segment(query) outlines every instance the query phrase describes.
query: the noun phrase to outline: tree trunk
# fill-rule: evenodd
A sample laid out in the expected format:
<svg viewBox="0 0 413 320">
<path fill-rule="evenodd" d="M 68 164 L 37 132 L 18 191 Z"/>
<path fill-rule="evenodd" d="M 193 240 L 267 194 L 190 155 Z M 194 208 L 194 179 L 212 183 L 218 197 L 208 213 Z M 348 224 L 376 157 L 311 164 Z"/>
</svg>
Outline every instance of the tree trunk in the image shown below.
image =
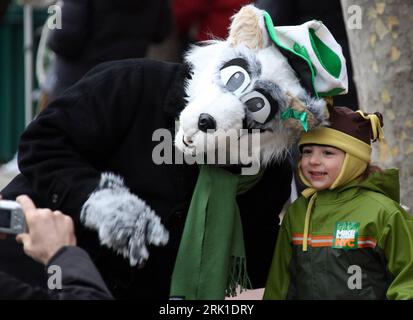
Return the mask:
<svg viewBox="0 0 413 320">
<path fill-rule="evenodd" d="M 400 171 L 401 193 L 401 203 L 407 205 L 413 214 L 413 66 L 413 26 L 413 1 L 409 0 L 341 0 L 350 46 L 355 78 L 361 110 L 368 112 L 380 111 L 383 115 L 384 121 L 385 142 L 373 144 L 373 162 L 384 168 L 397 167 Z"/>
</svg>

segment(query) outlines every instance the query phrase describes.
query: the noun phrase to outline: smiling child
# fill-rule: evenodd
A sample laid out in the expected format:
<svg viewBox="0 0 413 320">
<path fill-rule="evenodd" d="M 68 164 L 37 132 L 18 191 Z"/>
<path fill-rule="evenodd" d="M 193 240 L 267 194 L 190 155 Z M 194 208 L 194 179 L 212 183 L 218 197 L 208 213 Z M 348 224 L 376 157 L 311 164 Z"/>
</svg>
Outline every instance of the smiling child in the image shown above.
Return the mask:
<svg viewBox="0 0 413 320">
<path fill-rule="evenodd" d="M 395 168 L 383 171 L 370 165 L 371 151 L 371 142 L 383 138 L 381 113 L 367 114 L 360 111 L 355 112 L 345 107 L 330 107 L 330 126 L 312 130 L 302 135 L 299 143 L 301 154 L 298 169 L 300 178 L 307 187 L 302 194 L 289 208 L 283 220 L 263 299 L 413 299 L 413 219 L 399 204 L 399 189 L 398 172 Z"/>
</svg>

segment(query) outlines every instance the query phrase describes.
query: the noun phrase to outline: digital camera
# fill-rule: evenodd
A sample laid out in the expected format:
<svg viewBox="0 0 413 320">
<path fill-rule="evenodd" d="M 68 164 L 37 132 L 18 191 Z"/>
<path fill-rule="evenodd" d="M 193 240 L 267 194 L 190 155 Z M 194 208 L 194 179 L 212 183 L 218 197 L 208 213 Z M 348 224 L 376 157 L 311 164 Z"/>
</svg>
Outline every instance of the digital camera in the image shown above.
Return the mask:
<svg viewBox="0 0 413 320">
<path fill-rule="evenodd" d="M 4 200 L 0 200 L 0 233 L 9 234 L 17 234 L 26 232 L 27 229 L 26 226 L 24 214 L 22 208 L 18 203 L 14 201 Z"/>
</svg>

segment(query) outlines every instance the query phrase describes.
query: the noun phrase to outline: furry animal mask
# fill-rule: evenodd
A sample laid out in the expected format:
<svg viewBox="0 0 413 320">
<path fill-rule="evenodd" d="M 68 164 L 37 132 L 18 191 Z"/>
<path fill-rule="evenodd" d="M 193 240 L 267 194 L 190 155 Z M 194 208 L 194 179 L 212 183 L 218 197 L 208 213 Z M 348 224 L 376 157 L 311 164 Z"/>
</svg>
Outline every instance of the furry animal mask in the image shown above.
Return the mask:
<svg viewBox="0 0 413 320">
<path fill-rule="evenodd" d="M 307 131 L 323 124 L 328 117 L 326 102 L 316 92 L 310 92 L 292 67 L 291 61 L 286 55 L 286 49 L 278 45 L 269 29 L 268 14 L 251 5 L 242 8 L 233 18 L 228 39 L 224 41 L 214 40 L 194 47 L 186 54 L 186 60 L 192 67 L 192 79 L 186 83 L 187 103 L 179 118 L 179 129 L 175 138 L 175 145 L 186 155 L 204 155 L 220 151 L 230 155 L 234 153 L 246 153 L 254 155 L 252 160 L 264 165 L 285 155 L 291 145 L 299 136 L 303 130 Z M 228 146 L 225 142 L 228 138 L 229 133 L 238 132 L 238 144 Z M 250 142 L 253 135 L 259 135 L 259 144 L 254 144 Z M 315 66 L 308 62 L 309 66 Z M 344 64 L 344 76 L 346 77 Z"/>
</svg>

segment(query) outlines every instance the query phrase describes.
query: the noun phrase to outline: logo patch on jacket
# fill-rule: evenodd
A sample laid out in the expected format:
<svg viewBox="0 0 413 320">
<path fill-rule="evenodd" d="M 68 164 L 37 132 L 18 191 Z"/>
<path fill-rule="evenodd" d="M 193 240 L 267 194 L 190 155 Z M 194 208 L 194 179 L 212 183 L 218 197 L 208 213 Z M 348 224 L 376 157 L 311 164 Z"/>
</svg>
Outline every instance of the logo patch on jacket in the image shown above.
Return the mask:
<svg viewBox="0 0 413 320">
<path fill-rule="evenodd" d="M 333 248 L 348 249 L 358 249 L 358 236 L 360 224 L 359 222 L 337 222 L 335 228 L 333 242 Z"/>
</svg>

